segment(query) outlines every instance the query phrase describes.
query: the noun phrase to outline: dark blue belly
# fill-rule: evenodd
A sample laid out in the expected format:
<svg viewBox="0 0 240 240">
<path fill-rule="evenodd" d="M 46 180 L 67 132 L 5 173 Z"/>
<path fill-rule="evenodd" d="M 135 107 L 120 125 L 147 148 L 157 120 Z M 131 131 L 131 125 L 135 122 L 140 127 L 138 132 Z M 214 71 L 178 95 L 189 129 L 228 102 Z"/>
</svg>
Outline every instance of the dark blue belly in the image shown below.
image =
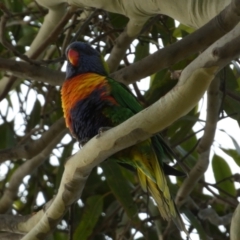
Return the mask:
<svg viewBox="0 0 240 240">
<path fill-rule="evenodd" d="M 96 90 L 95 89 L 88 97 L 88 98 L 82 100 L 77 103 L 71 111 L 72 125 L 72 129 L 75 136 L 80 142 L 85 142 L 93 137 L 98 134 L 99 129 L 103 127 L 111 127 L 112 125 L 109 119 L 103 114 L 103 110 L 105 107 L 109 107 L 112 105 L 109 101 L 103 100 L 102 100 L 100 95 L 102 91 Z"/>
</svg>

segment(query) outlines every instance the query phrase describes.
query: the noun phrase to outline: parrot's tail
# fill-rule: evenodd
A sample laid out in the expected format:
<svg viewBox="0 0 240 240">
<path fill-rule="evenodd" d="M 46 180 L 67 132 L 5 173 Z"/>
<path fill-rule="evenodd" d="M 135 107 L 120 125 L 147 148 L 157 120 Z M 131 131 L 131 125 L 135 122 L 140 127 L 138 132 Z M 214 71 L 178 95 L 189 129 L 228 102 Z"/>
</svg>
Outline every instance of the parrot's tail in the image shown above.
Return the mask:
<svg viewBox="0 0 240 240">
<path fill-rule="evenodd" d="M 143 172 L 141 168 L 137 168 L 138 175 L 139 177 L 140 183 L 144 191 L 149 191 L 152 196 L 157 204 L 159 210 L 161 215 L 164 219 L 168 221 L 173 220 L 176 225 L 179 229 L 179 230 L 184 231 L 188 236 L 188 233 L 178 210 L 171 196 L 167 183 L 167 181 L 162 169 L 159 164 L 156 158 L 153 164 L 147 166 L 152 166 L 152 167 L 151 171 L 149 168 L 148 172 L 152 172 L 154 174 L 150 174 L 154 177 L 154 179 L 149 177 L 149 174 L 147 175 Z"/>
</svg>

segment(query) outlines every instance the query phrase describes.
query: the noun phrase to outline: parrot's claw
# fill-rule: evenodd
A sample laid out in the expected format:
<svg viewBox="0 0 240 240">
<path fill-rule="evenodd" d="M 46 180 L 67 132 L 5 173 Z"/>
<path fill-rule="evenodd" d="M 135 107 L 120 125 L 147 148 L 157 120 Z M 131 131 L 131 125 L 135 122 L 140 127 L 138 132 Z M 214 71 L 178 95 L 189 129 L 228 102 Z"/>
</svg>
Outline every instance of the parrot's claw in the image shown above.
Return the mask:
<svg viewBox="0 0 240 240">
<path fill-rule="evenodd" d="M 103 127 L 99 128 L 97 137 L 96 138 L 102 137 L 100 136 L 106 131 L 111 129 L 111 127 Z"/>
<path fill-rule="evenodd" d="M 86 144 L 89 140 L 89 138 L 85 138 L 80 140 L 79 141 L 79 148 L 80 148 Z"/>
</svg>

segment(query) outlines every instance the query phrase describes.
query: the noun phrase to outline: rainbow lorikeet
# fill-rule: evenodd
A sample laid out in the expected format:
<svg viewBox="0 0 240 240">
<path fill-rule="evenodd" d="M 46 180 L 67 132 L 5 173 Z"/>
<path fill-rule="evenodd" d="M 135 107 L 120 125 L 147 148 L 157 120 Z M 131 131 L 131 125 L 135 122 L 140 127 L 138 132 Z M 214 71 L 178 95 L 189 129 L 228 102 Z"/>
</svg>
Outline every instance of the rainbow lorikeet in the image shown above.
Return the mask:
<svg viewBox="0 0 240 240">
<path fill-rule="evenodd" d="M 62 99 L 62 104 L 67 127 L 69 128 L 73 136 L 81 143 L 87 141 L 99 133 L 100 128 L 113 127 L 123 122 L 143 109 L 141 105 L 130 91 L 123 85 L 110 78 L 104 61 L 99 52 L 94 49 L 89 45 L 81 42 L 74 42 L 67 47 L 66 52 L 67 62 L 66 79 L 61 89 Z M 169 149 L 160 136 L 156 135 L 149 139 L 123 150 L 111 157 L 121 163 L 130 165 L 136 169 L 139 177 L 140 183 L 144 191 L 149 191 L 155 200 L 157 204 L 162 217 L 166 220 L 173 220 L 180 229 L 186 231 L 180 215 L 171 197 L 164 172 L 167 173 L 172 172 L 171 168 L 162 161 L 170 156 Z"/>
</svg>

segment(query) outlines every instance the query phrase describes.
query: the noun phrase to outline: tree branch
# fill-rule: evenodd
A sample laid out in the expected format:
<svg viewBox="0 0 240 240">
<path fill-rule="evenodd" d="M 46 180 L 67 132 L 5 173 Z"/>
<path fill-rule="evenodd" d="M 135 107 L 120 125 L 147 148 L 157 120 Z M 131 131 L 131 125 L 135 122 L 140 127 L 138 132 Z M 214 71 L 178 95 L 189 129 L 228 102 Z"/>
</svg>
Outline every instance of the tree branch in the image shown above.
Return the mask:
<svg viewBox="0 0 240 240">
<path fill-rule="evenodd" d="M 55 13 L 53 16 L 53 13 L 49 12 L 50 13 L 46 16 L 44 21 L 47 21 L 48 17 L 53 24 L 55 22 L 53 30 L 50 25 L 45 26 L 49 29 L 42 30 L 42 26 L 35 39 L 31 45 L 30 49 L 27 53 L 27 54 L 30 58 L 35 59 L 40 55 L 41 55 L 44 50 L 52 43 L 58 38 L 60 32 L 62 32 L 64 27 L 72 16 L 74 12 L 74 7 L 70 7 L 66 13 L 63 16 L 61 15 L 62 11 L 65 11 L 65 6 L 63 9 L 61 5 L 61 9 L 57 15 L 57 19 Z M 41 38 L 43 40 L 39 43 L 35 43 L 37 40 L 37 38 Z M 44 34 L 48 33 L 46 36 Z"/>
<path fill-rule="evenodd" d="M 232 213 L 230 213 L 224 216 L 219 216 L 214 209 L 210 208 L 205 208 L 207 209 L 200 210 L 198 214 L 199 218 L 203 220 L 204 220 L 208 219 L 209 221 L 210 222 L 216 226 L 223 225 L 229 225 L 231 222 L 232 217 Z"/>
<path fill-rule="evenodd" d="M 220 13 L 205 25 L 191 34 L 187 36 L 181 40 L 171 45 L 157 51 L 153 54 L 135 63 L 130 66 L 120 70 L 110 75 L 113 77 L 113 78 L 127 85 L 150 75 L 182 60 L 188 56 L 197 52 L 202 51 L 215 41 L 221 37 L 233 28 L 240 20 L 240 1 L 235 0 L 229 5 Z"/>
<path fill-rule="evenodd" d="M 71 5 L 71 4 L 80 7 L 90 7 L 107 10 L 106 11 L 118 13 L 124 15 L 129 18 L 129 22 L 127 30 L 129 36 L 136 36 L 139 32 L 148 19 L 157 15 L 158 14 L 162 14 L 167 15 L 179 21 L 184 24 L 192 27 L 197 28 L 205 24 L 224 8 L 228 3 L 229 5 L 230 0 L 220 1 L 214 0 L 210 2 L 207 0 L 203 0 L 198 4 L 193 0 L 185 0 L 153 1 L 149 2 L 136 0 L 132 0 L 126 1 L 122 0 L 111 2 L 107 0 L 90 1 L 82 0 L 51 0 L 51 2 L 44 0 L 38 0 L 39 3 L 50 9 L 57 4 L 66 2 Z"/>
<path fill-rule="evenodd" d="M 176 205 L 181 206 L 195 187 L 199 180 L 204 174 L 208 167 L 210 150 L 214 139 L 217 123 L 219 119 L 220 98 L 219 93 L 220 95 L 219 84 L 219 79 L 217 76 L 211 84 L 208 90 L 208 95 L 207 116 L 206 123 L 205 127 L 204 134 L 198 146 L 197 150 L 199 153 L 199 160 L 189 173 L 189 177 L 184 181 L 177 193 L 176 198 Z"/>
<path fill-rule="evenodd" d="M 38 168 L 47 158 L 55 147 L 67 132 L 67 129 L 65 129 L 61 131 L 56 135 L 54 135 L 54 138 L 46 144 L 45 143 L 45 148 L 37 155 L 30 160 L 21 165 L 13 174 L 10 179 L 8 186 L 5 190 L 0 200 L 0 213 L 4 213 L 8 211 L 16 197 L 18 192 L 18 189 L 24 177 L 30 174 Z"/>
<path fill-rule="evenodd" d="M 0 239 L 3 240 L 20 240 L 22 237 L 23 236 L 19 234 L 9 233 L 0 233 Z"/>
<path fill-rule="evenodd" d="M 120 62 L 123 58 L 127 49 L 128 48 L 130 44 L 136 36 L 132 36 L 131 38 L 128 34 L 127 35 L 126 28 L 119 36 L 116 41 L 109 57 L 107 61 L 107 63 L 109 67 L 110 72 L 115 72 Z"/>
<path fill-rule="evenodd" d="M 48 202 L 44 205 L 43 209 L 33 214 L 25 216 L 11 215 L 4 214 L 0 214 L 0 227 L 1 231 L 16 233 L 23 234 L 30 231 L 34 225 L 38 224 L 37 223 L 41 218 L 44 214 L 44 213 L 52 203 L 54 198 Z"/>
<path fill-rule="evenodd" d="M 3 70 L 7 71 L 16 76 L 23 79 L 29 79 L 48 83 L 52 85 L 61 85 L 64 79 L 65 75 L 63 72 L 52 70 L 46 67 L 34 65 L 31 65 L 25 62 L 21 62 L 13 60 L 8 59 L 0 58 L 0 69 Z"/>
<path fill-rule="evenodd" d="M 28 159 L 40 153 L 48 144 L 48 143 L 52 141 L 56 135 L 64 129 L 65 129 L 65 122 L 63 118 L 61 118 L 53 124 L 50 128 L 49 130 L 42 134 L 42 136 L 40 139 L 33 141 L 32 140 L 26 143 L 16 147 L 9 149 L 5 149 L 0 151 L 0 163 L 10 159 L 12 160 L 21 158 Z"/>
</svg>

